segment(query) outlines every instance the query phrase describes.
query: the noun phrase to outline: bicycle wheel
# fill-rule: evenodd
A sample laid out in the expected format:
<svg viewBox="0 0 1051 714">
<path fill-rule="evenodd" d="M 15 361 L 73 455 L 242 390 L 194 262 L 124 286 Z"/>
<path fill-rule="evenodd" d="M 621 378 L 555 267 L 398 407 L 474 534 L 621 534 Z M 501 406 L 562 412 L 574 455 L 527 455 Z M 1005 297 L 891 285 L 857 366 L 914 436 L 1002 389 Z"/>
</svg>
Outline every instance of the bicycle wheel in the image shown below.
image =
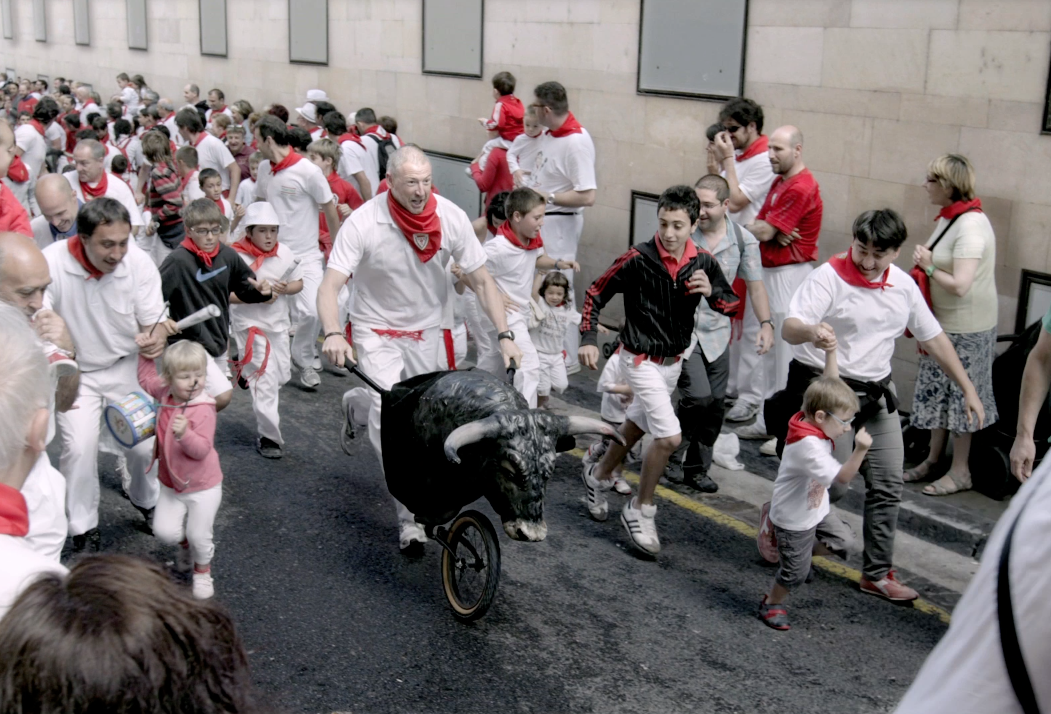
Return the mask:
<svg viewBox="0 0 1051 714">
<path fill-rule="evenodd" d="M 498 536 L 492 524 L 484 514 L 471 510 L 460 514 L 454 521 L 447 535 L 448 548 L 442 551 L 442 577 L 444 590 L 456 618 L 464 622 L 469 622 L 481 618 L 488 610 L 495 596 L 500 572 L 500 550 Z"/>
</svg>

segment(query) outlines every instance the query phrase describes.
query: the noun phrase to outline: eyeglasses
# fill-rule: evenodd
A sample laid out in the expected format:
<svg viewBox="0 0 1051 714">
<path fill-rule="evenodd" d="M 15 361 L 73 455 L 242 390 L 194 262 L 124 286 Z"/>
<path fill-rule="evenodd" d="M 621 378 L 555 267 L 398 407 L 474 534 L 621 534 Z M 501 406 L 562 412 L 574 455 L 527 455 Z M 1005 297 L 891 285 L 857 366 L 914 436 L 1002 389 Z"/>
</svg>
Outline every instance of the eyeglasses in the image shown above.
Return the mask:
<svg viewBox="0 0 1051 714">
<path fill-rule="evenodd" d="M 723 204 L 719 203 L 707 203 L 701 202 L 700 207 L 704 210 L 708 211 L 710 210 L 714 210 L 718 208 Z"/>
<path fill-rule="evenodd" d="M 190 229 L 190 232 L 199 237 L 205 237 L 210 234 L 214 236 L 220 236 L 225 232 L 223 228 L 219 226 L 211 228 L 196 228 Z"/>
<path fill-rule="evenodd" d="M 743 127 L 740 126 L 732 126 L 732 127 L 724 125 L 724 130 L 731 134 L 735 133 Z"/>
<path fill-rule="evenodd" d="M 845 429 L 850 428 L 853 423 L 855 419 L 854 417 L 848 420 L 843 420 L 831 412 L 826 412 L 835 422 Z"/>
</svg>

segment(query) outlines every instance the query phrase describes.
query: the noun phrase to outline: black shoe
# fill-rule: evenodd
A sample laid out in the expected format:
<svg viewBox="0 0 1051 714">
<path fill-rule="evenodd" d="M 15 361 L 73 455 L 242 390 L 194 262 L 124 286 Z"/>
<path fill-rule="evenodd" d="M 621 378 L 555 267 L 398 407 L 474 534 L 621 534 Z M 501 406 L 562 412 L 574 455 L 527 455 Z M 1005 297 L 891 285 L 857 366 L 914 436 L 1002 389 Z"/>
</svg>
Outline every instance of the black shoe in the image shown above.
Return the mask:
<svg viewBox="0 0 1051 714">
<path fill-rule="evenodd" d="M 697 475 L 695 474 L 687 474 L 684 478 L 683 484 L 698 491 L 706 493 L 716 493 L 719 488 L 718 484 L 706 473 Z"/>
<path fill-rule="evenodd" d="M 247 390 L 251 387 L 249 383 L 242 375 L 238 374 L 236 381 L 238 386 L 243 390 Z"/>
<path fill-rule="evenodd" d="M 155 508 L 145 508 L 132 503 L 132 504 L 142 515 L 145 521 L 146 531 L 152 535 L 152 518 Z"/>
<path fill-rule="evenodd" d="M 684 484 L 684 474 L 682 464 L 670 460 L 665 468 L 663 476 L 669 482 L 675 484 Z"/>
<path fill-rule="evenodd" d="M 82 534 L 73 536 L 73 553 L 82 553 L 90 547 L 90 552 L 99 552 L 101 548 L 101 537 L 99 529 L 96 527 Z"/>
<path fill-rule="evenodd" d="M 281 446 L 271 439 L 264 437 L 260 437 L 256 449 L 260 455 L 268 459 L 281 459 L 283 454 Z"/>
</svg>

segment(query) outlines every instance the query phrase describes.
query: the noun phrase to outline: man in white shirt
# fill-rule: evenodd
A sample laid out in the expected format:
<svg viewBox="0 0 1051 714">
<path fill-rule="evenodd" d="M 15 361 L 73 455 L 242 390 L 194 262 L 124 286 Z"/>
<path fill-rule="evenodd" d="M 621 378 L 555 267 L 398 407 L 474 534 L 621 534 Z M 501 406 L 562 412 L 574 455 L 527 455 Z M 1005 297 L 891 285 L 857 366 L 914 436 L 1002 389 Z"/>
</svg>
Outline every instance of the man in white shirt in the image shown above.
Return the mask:
<svg viewBox="0 0 1051 714">
<path fill-rule="evenodd" d="M 36 336 L 26 323 L 24 316 L 13 306 L 0 305 L 0 333 L 5 336 L 0 342 L 0 363 L 4 364 L 7 377 L 0 384 L 0 411 L 4 416 L 6 426 L 0 438 L 0 564 L 0 620 L 22 591 L 43 574 L 68 572 L 57 560 L 34 549 L 26 539 L 30 528 L 30 514 L 22 490 L 27 479 L 42 457 L 46 460 L 48 416 L 49 368 Z"/>
<path fill-rule="evenodd" d="M 123 180 L 104 170 L 106 153 L 102 144 L 92 139 L 85 139 L 78 142 L 73 153 L 76 172 L 67 172 L 62 175 L 72 188 L 78 200 L 83 204 L 104 196 L 118 200 L 126 209 L 130 218 L 130 226 L 133 233 L 144 227 L 144 221 L 130 189 Z"/>
<path fill-rule="evenodd" d="M 176 123 L 179 133 L 188 145 L 197 149 L 199 169 L 212 168 L 219 172 L 222 180 L 223 197 L 229 197 L 231 191 L 236 198 L 236 190 L 241 178 L 241 172 L 233 156 L 223 142 L 205 130 L 204 123 L 195 109 L 183 108 L 176 114 Z"/>
<path fill-rule="evenodd" d="M 101 536 L 98 527 L 99 484 L 97 459 L 103 407 L 123 400 L 138 389 L 137 361 L 140 350 L 135 337 L 141 333 L 149 333 L 148 346 L 140 351 L 150 359 L 162 353 L 168 337 L 174 333 L 174 323 L 166 319 L 159 272 L 150 257 L 130 240 L 130 217 L 121 202 L 103 196 L 84 205 L 77 218 L 78 235 L 44 249 L 52 280 L 44 300 L 44 307 L 58 313 L 64 320 L 77 347 L 77 361 L 81 370 L 80 392 L 72 410 L 57 415 L 62 444 L 59 467 L 67 481 L 67 509 L 74 550 L 100 550 Z M 154 445 L 152 436 L 125 452 L 130 481 L 128 492 L 131 502 L 148 520 L 160 490 L 155 471 L 147 471 L 152 463 Z"/>
<path fill-rule="evenodd" d="M 207 100 L 208 108 L 205 115 L 205 122 L 207 127 L 211 126 L 213 116 L 218 113 L 223 113 L 233 119 L 233 114 L 229 107 L 225 104 L 225 95 L 223 91 L 217 88 L 215 88 L 209 91 Z"/>
<path fill-rule="evenodd" d="M 342 178 L 356 187 L 364 202 L 373 197 L 372 186 L 364 167 L 368 165 L 371 160 L 361 138 L 348 131 L 346 120 L 343 114 L 337 111 L 333 111 L 325 114 L 322 120 L 329 136 L 339 144 L 341 153 L 337 171 Z"/>
<path fill-rule="evenodd" d="M 961 388 L 968 411 L 981 424 L 984 419 L 983 406 L 952 345 L 928 307 L 914 280 L 893 264 L 907 235 L 903 219 L 890 209 L 863 212 L 853 223 L 853 242 L 847 252 L 834 257 L 807 276 L 793 296 L 781 336 L 795 348 L 787 385 L 766 408 L 767 424 L 783 445 L 790 415 L 796 412 L 810 380 L 824 371 L 825 350 L 837 349 L 839 374 L 861 397 L 861 410 L 852 425 L 866 428 L 874 442 L 862 466 L 866 489 L 864 516 L 864 555 L 860 591 L 894 601 L 916 600 L 916 591 L 897 581 L 892 568 L 894 537 L 902 490 L 904 447 L 890 368 L 896 339 L 908 328 L 920 345 Z M 852 452 L 849 431 L 836 443 L 836 458 L 844 459 Z M 829 491 L 833 503 L 846 493 L 847 484 L 836 484 Z"/>
<path fill-rule="evenodd" d="M 317 313 L 317 297 L 324 270 L 324 260 L 319 245 L 319 212 L 323 210 L 328 226 L 339 226 L 341 221 L 337 208 L 337 201 L 323 172 L 314 164 L 292 150 L 290 133 L 287 126 L 276 117 L 267 115 L 253 129 L 259 150 L 269 162 L 269 176 L 265 184 L 263 198 L 272 205 L 281 221 L 281 243 L 289 247 L 300 260 L 303 288 L 295 297 L 292 309 L 293 322 L 296 326 L 296 333 L 292 343 L 291 358 L 299 371 L 301 385 L 314 389 L 321 383 L 317 372 L 321 367 L 316 341 L 320 326 Z"/>
<path fill-rule="evenodd" d="M 89 115 L 94 114 L 104 115 L 94 99 L 90 90 L 86 87 L 81 86 L 76 89 L 75 94 L 81 106 L 80 112 L 81 128 L 90 128 Z"/>
<path fill-rule="evenodd" d="M 312 141 L 321 138 L 323 130 L 320 124 L 317 107 L 313 102 L 306 102 L 303 106 L 295 109 L 298 115 L 296 120 L 296 124 L 310 133 Z"/>
<path fill-rule="evenodd" d="M 388 162 L 390 154 L 402 146 L 401 138 L 387 132 L 378 122 L 375 113 L 371 108 L 366 107 L 358 110 L 353 117 L 361 138 L 361 142 L 365 149 L 369 158 L 364 168 L 369 180 L 372 196 L 377 194 L 381 181 L 386 177 L 385 169 L 386 163 L 381 160 L 381 153 L 387 156 Z"/>
<path fill-rule="evenodd" d="M 534 90 L 537 121 L 549 131 L 542 135 L 535 162 L 525 185 L 541 193 L 546 199 L 545 238 L 548 253 L 552 258 L 575 262 L 583 227 L 583 208 L 594 205 L 597 187 L 595 172 L 595 149 L 591 137 L 571 113 L 565 88 L 559 82 L 540 83 Z M 572 374 L 580 370 L 578 359 L 579 333 L 574 325 L 567 328 L 566 347 L 567 373 Z M 573 289 L 574 271 L 563 271 L 570 283 L 569 302 L 571 308 L 575 310 L 575 295 Z"/>
<path fill-rule="evenodd" d="M 455 261 L 463 271 L 464 278 L 498 332 L 505 369 L 511 359 L 520 365 L 523 357 L 508 326 L 501 294 L 485 266 L 486 255 L 476 237 L 466 214 L 452 202 L 432 192 L 431 163 L 419 148 L 404 147 L 390 156 L 390 191 L 355 210 L 337 234 L 322 284 L 317 293 L 317 308 L 325 334 L 324 354 L 336 366 L 355 361 L 338 316 L 338 293 L 353 274 L 354 291 L 350 314 L 354 345 L 361 370 L 385 389 L 406 378 L 446 368 L 440 328 L 450 287 L 446 274 L 450 261 Z M 417 549 L 426 539 L 423 529 L 403 505 L 396 501 L 402 550 Z M 369 391 L 369 437 L 382 466 L 380 431 L 380 394 Z M 349 422 L 348 404 L 356 390 L 344 394 L 344 413 Z"/>
</svg>

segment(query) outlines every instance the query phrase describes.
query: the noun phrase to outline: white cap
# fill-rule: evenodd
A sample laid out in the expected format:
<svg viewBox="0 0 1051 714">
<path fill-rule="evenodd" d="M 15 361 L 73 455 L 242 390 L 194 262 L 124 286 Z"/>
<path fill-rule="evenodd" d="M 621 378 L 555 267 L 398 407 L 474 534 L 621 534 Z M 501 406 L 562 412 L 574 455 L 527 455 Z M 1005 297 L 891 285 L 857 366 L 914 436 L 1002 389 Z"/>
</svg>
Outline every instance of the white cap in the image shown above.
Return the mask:
<svg viewBox="0 0 1051 714">
<path fill-rule="evenodd" d="M 327 93 L 323 90 L 319 89 L 309 89 L 306 95 L 307 102 L 324 101 L 328 101 Z"/>
<path fill-rule="evenodd" d="M 277 213 L 270 203 L 263 201 L 258 201 L 248 205 L 245 210 L 244 223 L 246 229 L 251 226 L 261 225 L 274 226 L 280 226 L 280 222 Z"/>
<path fill-rule="evenodd" d="M 311 123 L 316 124 L 318 123 L 316 107 L 313 103 L 307 101 L 304 106 L 296 109 L 296 111 Z"/>
</svg>

